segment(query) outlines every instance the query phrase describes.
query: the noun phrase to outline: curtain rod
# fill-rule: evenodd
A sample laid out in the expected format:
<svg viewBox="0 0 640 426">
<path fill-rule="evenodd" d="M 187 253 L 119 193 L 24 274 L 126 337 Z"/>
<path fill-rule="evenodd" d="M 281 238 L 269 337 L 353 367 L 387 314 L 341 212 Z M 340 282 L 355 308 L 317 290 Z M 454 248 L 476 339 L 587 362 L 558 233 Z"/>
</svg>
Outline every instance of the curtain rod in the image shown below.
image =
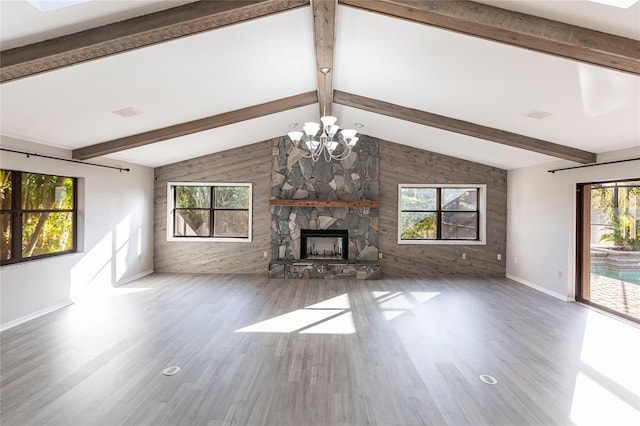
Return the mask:
<svg viewBox="0 0 640 426">
<path fill-rule="evenodd" d="M 590 167 L 611 164 L 620 163 L 640 160 L 640 157 L 636 158 L 635 158 L 620 160 L 606 162 L 589 164 L 578 166 L 562 168 L 548 170 L 548 172 L 553 173 L 560 171 L 575 169 Z"/>
<path fill-rule="evenodd" d="M 78 160 L 62 158 L 58 157 L 50 156 L 34 153 L 30 153 L 22 151 L 15 150 L 4 148 L 0 148 L 1 151 L 5 151 L 14 153 L 23 154 L 27 156 L 28 159 L 31 156 L 39 157 L 69 162 L 76 163 L 93 166 L 114 169 L 121 171 L 131 172 L 129 168 L 124 168 L 113 166 L 105 165 L 94 163 L 86 162 Z"/>
</svg>

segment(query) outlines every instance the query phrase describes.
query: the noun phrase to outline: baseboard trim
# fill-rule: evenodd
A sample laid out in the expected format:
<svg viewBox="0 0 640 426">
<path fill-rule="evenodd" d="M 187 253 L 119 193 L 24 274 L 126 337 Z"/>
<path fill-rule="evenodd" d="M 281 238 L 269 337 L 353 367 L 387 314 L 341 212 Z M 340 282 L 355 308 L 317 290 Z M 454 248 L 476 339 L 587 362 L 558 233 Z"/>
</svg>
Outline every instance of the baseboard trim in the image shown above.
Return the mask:
<svg viewBox="0 0 640 426">
<path fill-rule="evenodd" d="M 516 276 L 507 273 L 505 277 L 518 283 L 534 289 L 541 292 L 558 299 L 567 302 L 573 302 L 574 300 L 568 296 L 564 296 L 560 294 L 538 285 L 528 281 Z"/>
<path fill-rule="evenodd" d="M 127 284 L 138 279 L 151 274 L 154 272 L 153 269 L 149 269 L 138 274 L 126 278 L 121 281 L 114 284 L 114 287 L 119 287 L 123 285 Z"/>
<path fill-rule="evenodd" d="M 18 318 L 16 319 L 0 325 L 0 332 L 4 331 L 29 321 L 63 308 L 72 305 L 74 301 L 68 300 L 38 311 Z"/>
</svg>

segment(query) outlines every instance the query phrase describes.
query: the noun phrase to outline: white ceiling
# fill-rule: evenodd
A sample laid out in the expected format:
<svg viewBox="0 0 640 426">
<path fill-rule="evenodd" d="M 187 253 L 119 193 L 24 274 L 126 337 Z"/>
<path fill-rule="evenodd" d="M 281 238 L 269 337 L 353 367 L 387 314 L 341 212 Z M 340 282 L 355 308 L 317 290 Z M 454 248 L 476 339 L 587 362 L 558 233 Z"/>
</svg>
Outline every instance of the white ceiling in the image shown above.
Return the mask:
<svg viewBox="0 0 640 426">
<path fill-rule="evenodd" d="M 597 153 L 640 146 L 640 77 L 384 16 L 341 6 L 337 10 L 334 89 L 533 137 Z M 317 89 L 311 7 L 305 7 L 236 25 L 1 84 L 1 133 L 9 137 L 73 149 L 271 101 Z M 551 157 L 334 104 L 333 111 L 343 128 L 363 123 L 362 133 L 391 141 L 507 169 L 549 162 Z M 44 15 L 25 1 L 0 2 L 3 50 L 188 2 L 138 1 L 93 1 Z M 109 158 L 155 167 L 275 137 L 290 131 L 289 124 L 319 119 L 317 104 L 113 154 Z M 622 10 L 595 3 L 568 1 L 482 2 L 640 40 L 640 4 Z M 130 106 L 142 110 L 143 114 L 123 119 L 111 112 Z M 540 120 L 524 116 L 533 110 L 553 114 Z"/>
</svg>

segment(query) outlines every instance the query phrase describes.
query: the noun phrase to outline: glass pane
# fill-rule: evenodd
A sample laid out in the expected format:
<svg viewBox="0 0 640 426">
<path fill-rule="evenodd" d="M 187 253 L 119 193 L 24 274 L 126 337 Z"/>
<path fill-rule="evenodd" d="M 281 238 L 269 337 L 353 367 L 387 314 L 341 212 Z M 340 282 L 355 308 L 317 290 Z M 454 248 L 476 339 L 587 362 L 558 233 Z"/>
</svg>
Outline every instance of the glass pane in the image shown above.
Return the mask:
<svg viewBox="0 0 640 426">
<path fill-rule="evenodd" d="M 478 231 L 477 227 L 478 221 L 478 214 L 474 212 L 465 213 L 451 212 L 442 213 L 442 220 L 441 239 L 455 239 L 474 240 L 478 239 Z"/>
<path fill-rule="evenodd" d="M 307 237 L 306 242 L 306 258 L 311 259 L 343 259 L 343 237 Z"/>
<path fill-rule="evenodd" d="M 210 236 L 210 210 L 179 209 L 175 211 L 174 236 L 195 236 L 206 237 Z"/>
<path fill-rule="evenodd" d="M 22 208 L 26 210 L 73 209 L 73 179 L 68 177 L 27 173 L 22 173 Z"/>
<path fill-rule="evenodd" d="M 477 210 L 477 196 L 478 190 L 475 188 L 442 188 L 442 210 L 452 210 L 456 211 L 465 210 Z"/>
<path fill-rule="evenodd" d="M 605 187 L 605 185 L 600 185 L 596 186 L 592 186 L 591 193 L 591 245 L 609 246 L 613 245 L 613 241 L 606 237 L 608 227 L 612 225 L 611 221 L 614 216 L 614 211 L 618 211 L 614 207 L 614 189 L 611 187 Z"/>
<path fill-rule="evenodd" d="M 249 238 L 249 215 L 248 211 L 229 211 L 219 210 L 214 212 L 214 237 L 236 237 Z"/>
<path fill-rule="evenodd" d="M 436 206 L 437 192 L 436 188 L 401 188 L 401 210 L 436 210 Z"/>
<path fill-rule="evenodd" d="M 225 187 L 215 187 L 215 208 L 242 209 L 249 209 L 249 187 L 245 186 L 227 186 Z"/>
<path fill-rule="evenodd" d="M 620 181 L 585 186 L 585 192 L 590 190 L 590 219 L 582 227 L 584 246 L 582 250 L 585 268 L 581 271 L 580 298 L 635 319 L 640 319 L 640 304 L 629 301 L 639 300 L 640 292 L 640 251 L 640 187 L 637 182 Z"/>
<path fill-rule="evenodd" d="M 3 260 L 7 260 L 11 259 L 11 241 L 12 229 L 11 214 L 5 213 L 0 215 L 0 230 L 2 234 L 0 238 L 0 258 Z"/>
<path fill-rule="evenodd" d="M 175 207 L 178 208 L 211 208 L 211 187 L 207 186 L 176 186 L 175 188 L 176 192 Z"/>
<path fill-rule="evenodd" d="M 12 180 L 11 182 L 12 175 L 12 171 L 0 170 L 0 209 L 11 209 L 12 193 Z"/>
<path fill-rule="evenodd" d="M 69 212 L 45 212 L 41 213 L 28 213 L 23 215 L 22 250 L 22 257 L 28 257 L 71 250 L 73 247 L 73 213 Z"/>
<path fill-rule="evenodd" d="M 437 217 L 436 213 L 421 212 L 403 212 L 401 215 L 402 226 L 401 231 L 401 239 L 437 239 L 436 223 Z"/>
</svg>

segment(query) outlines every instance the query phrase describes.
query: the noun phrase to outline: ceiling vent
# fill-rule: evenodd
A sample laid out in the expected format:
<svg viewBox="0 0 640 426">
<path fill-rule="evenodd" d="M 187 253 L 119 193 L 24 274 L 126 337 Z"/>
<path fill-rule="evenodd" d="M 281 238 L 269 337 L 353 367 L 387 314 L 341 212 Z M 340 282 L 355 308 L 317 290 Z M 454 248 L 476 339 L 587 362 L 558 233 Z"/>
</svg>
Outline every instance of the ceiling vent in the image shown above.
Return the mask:
<svg viewBox="0 0 640 426">
<path fill-rule="evenodd" d="M 143 114 L 143 111 L 134 107 L 128 107 L 123 109 L 112 111 L 112 113 L 120 116 L 126 118 L 134 116 Z"/>
<path fill-rule="evenodd" d="M 531 110 L 522 114 L 523 116 L 535 119 L 542 119 L 547 117 L 553 115 L 552 113 L 538 110 Z"/>
</svg>

